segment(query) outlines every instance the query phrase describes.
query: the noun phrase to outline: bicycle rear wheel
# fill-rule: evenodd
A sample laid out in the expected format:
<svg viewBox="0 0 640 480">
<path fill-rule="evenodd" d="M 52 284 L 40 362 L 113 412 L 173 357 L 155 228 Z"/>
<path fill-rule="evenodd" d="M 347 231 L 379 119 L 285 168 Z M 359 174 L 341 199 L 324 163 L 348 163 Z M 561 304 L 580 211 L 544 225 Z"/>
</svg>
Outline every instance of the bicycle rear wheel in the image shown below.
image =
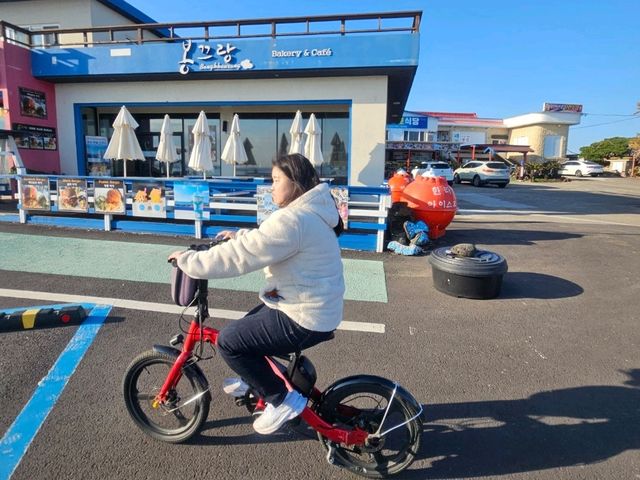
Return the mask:
<svg viewBox="0 0 640 480">
<path fill-rule="evenodd" d="M 172 443 L 181 443 L 197 433 L 208 415 L 211 398 L 208 388 L 191 367 L 183 368 L 181 377 L 175 387 L 169 391 L 165 402 L 155 404 L 155 398 L 167 377 L 170 370 L 176 359 L 174 356 L 156 351 L 148 351 L 141 354 L 132 361 L 127 370 L 123 382 L 124 401 L 128 411 L 136 425 L 153 438 Z"/>
<path fill-rule="evenodd" d="M 397 425 L 409 422 L 365 446 L 335 444 L 319 434 L 318 437 L 326 450 L 333 448 L 334 456 L 342 466 L 359 475 L 370 478 L 382 478 L 402 472 L 412 463 L 419 449 L 422 430 L 422 422 L 420 417 L 412 418 L 418 414 L 409 403 L 399 396 L 394 396 L 382 427 L 383 431 Z M 393 393 L 393 388 L 386 384 L 364 380 L 345 384 L 326 393 L 317 409 L 318 413 L 325 421 L 343 429 L 359 428 L 372 434 L 377 432 L 382 422 Z"/>
</svg>

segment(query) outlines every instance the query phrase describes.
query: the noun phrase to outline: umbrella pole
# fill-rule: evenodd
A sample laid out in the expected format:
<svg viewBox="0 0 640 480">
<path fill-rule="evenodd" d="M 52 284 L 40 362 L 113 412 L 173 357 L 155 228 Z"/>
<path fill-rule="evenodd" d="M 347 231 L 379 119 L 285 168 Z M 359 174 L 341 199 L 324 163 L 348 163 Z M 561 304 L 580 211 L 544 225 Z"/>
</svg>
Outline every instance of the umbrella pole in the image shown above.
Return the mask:
<svg viewBox="0 0 640 480">
<path fill-rule="evenodd" d="M 171 178 L 170 177 L 169 169 L 170 165 L 167 161 L 166 166 L 166 174 L 167 178 Z"/>
<path fill-rule="evenodd" d="M 203 179 L 206 180 L 206 171 L 203 170 Z"/>
<path fill-rule="evenodd" d="M 127 177 L 127 160 L 125 159 L 123 159 L 123 165 L 124 173 L 124 177 Z"/>
</svg>

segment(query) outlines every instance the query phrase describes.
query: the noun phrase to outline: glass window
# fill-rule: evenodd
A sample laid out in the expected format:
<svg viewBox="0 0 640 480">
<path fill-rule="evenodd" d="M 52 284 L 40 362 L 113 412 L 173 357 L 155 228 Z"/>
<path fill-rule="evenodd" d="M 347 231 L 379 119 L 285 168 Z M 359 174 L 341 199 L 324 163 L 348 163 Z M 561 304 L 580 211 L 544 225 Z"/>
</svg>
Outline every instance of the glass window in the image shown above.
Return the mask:
<svg viewBox="0 0 640 480">
<path fill-rule="evenodd" d="M 291 140 L 290 129 L 294 113 L 266 113 L 262 114 L 242 113 L 240 117 L 240 134 L 249 162 L 244 166 L 238 165 L 235 171 L 237 175 L 270 177 L 272 161 L 276 156 L 288 153 Z M 332 178 L 334 184 L 346 184 L 348 168 L 349 122 L 348 113 L 327 113 L 317 112 L 316 117 L 321 127 L 321 146 L 324 162 L 318 170 L 319 176 Z M 310 113 L 303 113 L 303 122 L 305 126 L 309 118 Z"/>
<path fill-rule="evenodd" d="M 507 169 L 508 167 L 505 163 L 501 162 L 490 162 L 486 164 L 487 167 L 495 169 Z"/>
<path fill-rule="evenodd" d="M 561 145 L 561 137 L 557 135 L 550 136 L 545 136 L 544 141 L 544 154 L 543 154 L 545 158 L 559 158 L 561 155 L 560 149 Z"/>
<path fill-rule="evenodd" d="M 238 165 L 236 169 L 236 175 L 261 176 L 270 177 L 272 161 L 278 150 L 278 128 L 277 122 L 275 118 L 246 118 L 240 118 L 240 137 L 245 149 L 248 161 L 246 165 Z M 286 140 L 287 134 L 288 133 L 282 132 Z M 286 145 L 288 149 L 288 139 Z"/>
<path fill-rule="evenodd" d="M 323 177 L 332 177 L 334 184 L 347 184 L 348 168 L 348 157 L 347 150 L 349 143 L 349 118 L 342 118 L 331 117 L 322 119 L 322 149 L 324 161 L 319 173 Z"/>
</svg>

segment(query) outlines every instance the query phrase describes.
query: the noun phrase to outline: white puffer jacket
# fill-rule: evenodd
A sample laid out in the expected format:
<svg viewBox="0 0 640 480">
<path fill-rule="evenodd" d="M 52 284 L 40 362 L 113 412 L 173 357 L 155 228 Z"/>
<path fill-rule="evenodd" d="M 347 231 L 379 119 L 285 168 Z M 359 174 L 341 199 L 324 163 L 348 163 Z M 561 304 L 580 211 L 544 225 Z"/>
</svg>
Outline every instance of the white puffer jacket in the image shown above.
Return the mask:
<svg viewBox="0 0 640 480">
<path fill-rule="evenodd" d="M 239 231 L 235 239 L 203 252 L 189 251 L 179 257 L 178 265 L 185 273 L 194 278 L 230 278 L 264 268 L 267 284 L 260 290 L 260 298 L 268 307 L 280 310 L 304 328 L 315 331 L 333 331 L 342 320 L 344 287 L 343 269 L 338 242 L 333 229 L 338 224 L 338 213 L 328 185 L 320 184 L 304 194 L 285 207 L 274 212 L 256 229 Z M 278 297 L 265 294 L 276 290 Z"/>
</svg>

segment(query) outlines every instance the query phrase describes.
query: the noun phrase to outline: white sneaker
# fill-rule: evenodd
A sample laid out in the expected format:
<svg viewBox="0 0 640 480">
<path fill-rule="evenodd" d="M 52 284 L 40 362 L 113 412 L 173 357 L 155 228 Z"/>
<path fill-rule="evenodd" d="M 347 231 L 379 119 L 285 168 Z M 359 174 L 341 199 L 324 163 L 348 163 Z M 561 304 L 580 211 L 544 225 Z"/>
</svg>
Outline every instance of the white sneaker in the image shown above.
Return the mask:
<svg viewBox="0 0 640 480">
<path fill-rule="evenodd" d="M 244 382 L 241 378 L 232 377 L 224 379 L 223 384 L 223 391 L 228 394 L 236 398 L 240 398 L 244 396 L 249 389 L 249 385 Z"/>
<path fill-rule="evenodd" d="M 288 393 L 283 402 L 277 408 L 268 402 L 264 411 L 253 423 L 253 427 L 256 432 L 263 435 L 270 434 L 276 431 L 285 423 L 301 414 L 307 403 L 307 399 L 295 390 Z"/>
</svg>

